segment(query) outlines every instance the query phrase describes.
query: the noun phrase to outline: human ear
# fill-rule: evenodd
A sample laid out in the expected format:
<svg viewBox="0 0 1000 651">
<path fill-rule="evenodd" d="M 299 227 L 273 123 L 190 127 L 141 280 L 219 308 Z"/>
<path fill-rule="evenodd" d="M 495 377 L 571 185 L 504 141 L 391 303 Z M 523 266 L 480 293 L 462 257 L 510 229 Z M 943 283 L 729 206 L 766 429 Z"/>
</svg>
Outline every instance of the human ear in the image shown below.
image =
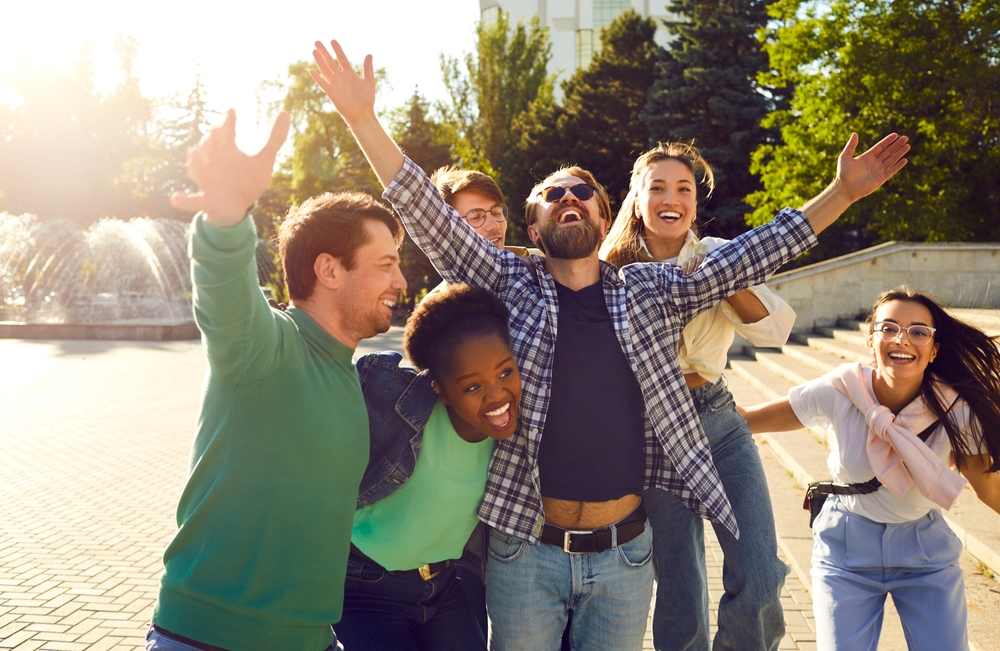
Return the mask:
<svg viewBox="0 0 1000 651">
<path fill-rule="evenodd" d="M 527 227 L 527 233 L 532 242 L 539 247 L 540 239 L 537 226 L 533 224 Z"/>
<path fill-rule="evenodd" d="M 437 395 L 440 400 L 446 405 L 450 405 L 451 404 L 447 397 L 445 393 L 441 388 L 436 381 L 432 379 L 431 384 L 432 388 Z"/>
<path fill-rule="evenodd" d="M 317 283 L 329 289 L 337 289 L 341 284 L 345 270 L 341 264 L 340 260 L 327 253 L 320 253 L 314 262 L 314 271 Z"/>
</svg>

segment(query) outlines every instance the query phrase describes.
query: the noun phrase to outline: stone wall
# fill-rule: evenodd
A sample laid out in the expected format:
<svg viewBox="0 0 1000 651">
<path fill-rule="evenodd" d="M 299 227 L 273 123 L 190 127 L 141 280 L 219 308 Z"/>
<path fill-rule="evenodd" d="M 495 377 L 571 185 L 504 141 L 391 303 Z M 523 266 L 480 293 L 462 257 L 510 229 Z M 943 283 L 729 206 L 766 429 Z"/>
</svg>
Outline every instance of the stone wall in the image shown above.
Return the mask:
<svg viewBox="0 0 1000 651">
<path fill-rule="evenodd" d="M 833 325 L 838 318 L 850 318 L 866 313 L 875 298 L 881 291 L 906 283 L 933 296 L 945 306 L 974 308 L 991 307 L 1000 308 L 1000 243 L 926 243 L 888 242 L 864 250 L 773 276 L 767 284 L 770 289 L 784 299 L 797 313 L 795 332 L 807 331 L 818 325 Z M 730 351 L 740 351 L 748 342 L 738 337 Z"/>
</svg>

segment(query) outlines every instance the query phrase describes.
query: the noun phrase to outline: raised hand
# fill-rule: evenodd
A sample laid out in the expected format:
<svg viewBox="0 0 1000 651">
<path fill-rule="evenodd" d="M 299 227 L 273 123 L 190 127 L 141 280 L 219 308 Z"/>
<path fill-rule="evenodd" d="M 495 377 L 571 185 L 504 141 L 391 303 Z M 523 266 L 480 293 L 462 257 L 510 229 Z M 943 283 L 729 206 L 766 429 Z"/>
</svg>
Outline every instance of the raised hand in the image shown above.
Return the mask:
<svg viewBox="0 0 1000 651">
<path fill-rule="evenodd" d="M 375 90 L 376 86 L 371 55 L 366 56 L 363 67 L 363 77 L 357 74 L 337 40 L 332 40 L 331 45 L 336 55 L 336 60 L 321 42 L 316 41 L 313 55 L 319 70 L 309 70 L 311 76 L 332 101 L 336 109 L 349 125 L 355 125 L 363 118 L 374 117 Z"/>
<path fill-rule="evenodd" d="M 854 154 L 859 139 L 857 133 L 852 133 L 848 142 L 838 158 L 837 177 L 853 202 L 872 193 L 908 163 L 904 156 L 910 149 L 907 137 L 893 133 L 888 135 L 867 151 L 855 159 Z"/>
<path fill-rule="evenodd" d="M 171 204 L 180 210 L 192 212 L 204 211 L 210 222 L 220 226 L 231 226 L 241 221 L 250 207 L 257 201 L 269 184 L 277 154 L 289 131 L 290 115 L 283 111 L 278 114 L 267 143 L 257 154 L 251 156 L 240 151 L 235 145 L 235 112 L 230 108 L 222 125 L 212 129 L 198 145 L 188 153 L 186 167 L 188 175 L 198 186 L 198 193 L 174 193 L 171 197 Z"/>
</svg>

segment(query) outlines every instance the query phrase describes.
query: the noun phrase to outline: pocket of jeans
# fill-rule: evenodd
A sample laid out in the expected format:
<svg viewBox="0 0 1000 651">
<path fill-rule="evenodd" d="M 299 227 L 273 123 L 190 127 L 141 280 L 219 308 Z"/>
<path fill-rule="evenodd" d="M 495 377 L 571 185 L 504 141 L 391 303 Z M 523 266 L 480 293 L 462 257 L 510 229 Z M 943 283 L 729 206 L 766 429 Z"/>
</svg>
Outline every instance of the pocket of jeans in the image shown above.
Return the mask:
<svg viewBox="0 0 1000 651">
<path fill-rule="evenodd" d="M 914 566 L 944 566 L 953 563 L 960 557 L 963 547 L 961 542 L 944 520 L 940 513 L 933 512 L 925 516 L 929 521 L 925 526 L 914 526 L 913 533 L 916 547 L 920 550 L 922 558 L 914 560 Z"/>
<path fill-rule="evenodd" d="M 652 545 L 652 533 L 647 520 L 643 533 L 627 543 L 621 544 L 617 548 L 620 557 L 625 564 L 631 567 L 639 567 L 648 563 L 652 557 L 653 550 Z"/>
<path fill-rule="evenodd" d="M 364 561 L 349 555 L 346 571 L 346 580 L 357 583 L 368 584 L 375 584 L 384 580 L 386 573 L 385 569 L 375 564 Z"/>
<path fill-rule="evenodd" d="M 735 402 L 731 392 L 724 389 L 707 401 L 705 405 L 705 410 L 711 413 L 719 413 L 734 408 Z"/>
<path fill-rule="evenodd" d="M 529 543 L 525 540 L 502 533 L 492 529 L 491 528 L 488 545 L 488 553 L 491 558 L 499 562 L 507 563 L 516 559 L 522 552 L 525 546 Z"/>
</svg>

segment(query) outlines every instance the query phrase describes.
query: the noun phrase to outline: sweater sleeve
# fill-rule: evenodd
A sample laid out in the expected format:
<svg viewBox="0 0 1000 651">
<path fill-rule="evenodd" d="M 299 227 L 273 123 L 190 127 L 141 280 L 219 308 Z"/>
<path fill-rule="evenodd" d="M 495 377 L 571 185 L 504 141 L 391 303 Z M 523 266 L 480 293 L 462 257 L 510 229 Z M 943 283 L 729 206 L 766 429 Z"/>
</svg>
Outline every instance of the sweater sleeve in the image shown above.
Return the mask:
<svg viewBox="0 0 1000 651">
<path fill-rule="evenodd" d="M 283 357 L 282 330 L 274 311 L 270 307 L 258 285 L 255 255 L 257 240 L 253 221 L 249 216 L 232 227 L 219 227 L 209 222 L 202 212 L 193 219 L 190 242 L 193 288 L 193 303 L 195 320 L 203 336 L 203 343 L 213 380 L 233 384 L 256 380 L 269 374 L 279 365 Z"/>
<path fill-rule="evenodd" d="M 816 244 L 816 236 L 802 212 L 786 208 L 779 213 L 773 221 L 745 233 L 709 253 L 701 267 L 691 276 L 684 277 L 678 269 L 667 263 L 650 265 L 650 270 L 654 270 L 659 291 L 669 309 L 674 310 L 683 324 L 698 314 L 740 290 L 761 284 L 783 264 L 793 259 Z"/>
</svg>

